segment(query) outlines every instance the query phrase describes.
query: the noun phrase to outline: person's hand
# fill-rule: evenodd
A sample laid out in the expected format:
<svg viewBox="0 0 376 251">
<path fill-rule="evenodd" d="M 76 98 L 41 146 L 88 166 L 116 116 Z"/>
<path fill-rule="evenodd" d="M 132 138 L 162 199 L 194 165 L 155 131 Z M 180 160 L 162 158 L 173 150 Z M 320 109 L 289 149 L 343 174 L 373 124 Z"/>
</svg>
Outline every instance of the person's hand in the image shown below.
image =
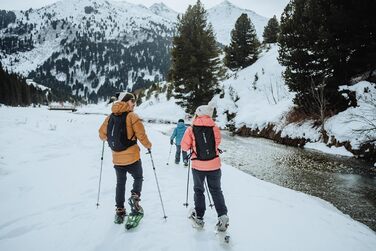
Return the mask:
<svg viewBox="0 0 376 251">
<path fill-rule="evenodd" d="M 170 144 L 173 145 L 173 140 L 170 140 Z"/>
<path fill-rule="evenodd" d="M 148 148 L 147 150 L 150 155 L 151 152 L 151 148 Z"/>
</svg>

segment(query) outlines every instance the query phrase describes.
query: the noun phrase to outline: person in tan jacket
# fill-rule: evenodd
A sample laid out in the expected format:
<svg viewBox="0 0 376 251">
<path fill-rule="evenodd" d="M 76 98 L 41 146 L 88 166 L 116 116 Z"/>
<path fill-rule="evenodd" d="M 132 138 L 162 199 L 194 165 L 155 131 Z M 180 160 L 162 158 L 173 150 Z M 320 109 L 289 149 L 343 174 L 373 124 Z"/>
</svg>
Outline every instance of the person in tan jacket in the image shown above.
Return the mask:
<svg viewBox="0 0 376 251">
<path fill-rule="evenodd" d="M 134 180 L 133 187 L 129 201 L 132 211 L 143 212 L 142 208 L 139 204 L 141 194 L 143 178 L 143 171 L 140 156 L 140 149 L 136 142 L 139 141 L 150 153 L 152 145 L 147 136 L 142 122 L 138 116 L 138 115 L 133 112 L 136 100 L 134 94 L 123 92 L 119 94 L 117 101 L 112 104 L 112 114 L 105 119 L 99 130 L 99 138 L 104 141 L 108 140 L 108 128 L 111 116 L 120 116 L 125 115 L 125 127 L 127 138 L 127 142 L 131 142 L 130 146 L 124 150 L 118 151 L 112 151 L 112 158 L 117 179 L 116 192 L 116 206 L 115 223 L 120 224 L 124 221 L 124 216 L 126 215 L 126 211 L 124 207 L 125 197 L 125 188 L 127 173 L 131 174 Z"/>
</svg>

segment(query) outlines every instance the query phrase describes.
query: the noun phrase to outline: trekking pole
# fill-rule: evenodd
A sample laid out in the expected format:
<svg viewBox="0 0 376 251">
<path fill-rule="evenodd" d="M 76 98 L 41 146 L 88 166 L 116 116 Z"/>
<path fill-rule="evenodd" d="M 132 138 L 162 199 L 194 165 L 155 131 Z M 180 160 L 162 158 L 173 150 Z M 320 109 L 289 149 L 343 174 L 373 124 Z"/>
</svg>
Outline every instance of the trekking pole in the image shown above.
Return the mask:
<svg viewBox="0 0 376 251">
<path fill-rule="evenodd" d="M 103 163 L 104 149 L 105 141 L 103 141 L 102 149 L 101 160 L 101 165 L 100 172 L 99 183 L 98 190 L 97 201 L 96 205 L 98 209 L 99 206 L 99 199 L 100 193 L 101 183 L 102 171 Z"/>
<path fill-rule="evenodd" d="M 186 201 L 187 202 L 183 203 L 183 207 L 184 205 L 187 209 L 188 205 L 188 199 L 189 183 L 189 177 L 191 164 L 191 160 L 190 159 L 191 155 L 190 153 L 187 157 L 188 161 L 187 182 L 186 197 Z"/>
<path fill-rule="evenodd" d="M 153 169 L 156 182 L 157 186 L 160 199 L 163 212 L 164 216 L 162 217 L 165 219 L 167 219 L 167 216 L 166 216 L 164 207 L 162 198 L 160 190 L 158 181 L 156 173 L 156 171 L 154 163 L 152 156 L 151 150 L 149 149 L 148 148 L 148 153 L 146 154 L 150 154 L 150 156 L 152 164 Z"/>
<path fill-rule="evenodd" d="M 206 189 L 209 201 L 209 205 L 212 210 L 213 206 L 210 196 L 210 193 L 208 189 L 207 180 L 204 180 L 205 188 Z"/>
<path fill-rule="evenodd" d="M 218 148 L 217 151 L 218 149 L 219 154 L 221 154 L 227 151 L 225 150 L 223 150 Z"/>
<path fill-rule="evenodd" d="M 167 161 L 166 165 L 169 165 L 169 162 L 172 148 L 173 145 L 171 144 L 168 157 L 168 161 Z"/>
</svg>

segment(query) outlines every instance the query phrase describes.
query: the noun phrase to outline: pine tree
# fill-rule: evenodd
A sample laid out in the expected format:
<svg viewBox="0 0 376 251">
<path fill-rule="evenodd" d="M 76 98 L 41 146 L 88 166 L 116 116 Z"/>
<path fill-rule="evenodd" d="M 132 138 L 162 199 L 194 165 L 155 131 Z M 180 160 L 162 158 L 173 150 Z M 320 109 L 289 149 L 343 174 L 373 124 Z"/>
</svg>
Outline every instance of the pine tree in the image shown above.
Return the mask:
<svg viewBox="0 0 376 251">
<path fill-rule="evenodd" d="M 278 21 L 275 15 L 274 14 L 273 18 L 269 19 L 267 26 L 265 26 L 263 34 L 263 42 L 266 43 L 276 43 L 278 39 L 278 36 L 280 32 L 280 26 Z"/>
<path fill-rule="evenodd" d="M 244 68 L 252 64 L 258 59 L 260 43 L 257 36 L 254 26 L 251 21 L 246 14 L 243 13 L 237 20 L 235 24 L 235 28 L 231 32 L 231 41 L 230 45 L 225 47 L 225 57 L 224 61 L 226 66 L 232 70 L 236 70 L 240 68 Z"/>
<path fill-rule="evenodd" d="M 29 105 L 33 103 L 43 103 L 44 99 L 46 93 L 27 84 L 24 78 L 21 77 L 14 73 L 10 74 L 3 69 L 0 61 L 0 103 L 7 105 L 14 106 L 25 106 Z"/>
<path fill-rule="evenodd" d="M 362 0 L 358 1 L 352 0 L 348 1 L 332 0 L 321 2 L 321 9 L 325 16 L 324 31 L 326 35 L 326 45 L 329 63 L 332 67 L 333 71 L 333 79 L 341 84 L 346 83 L 356 76 L 366 73 L 365 78 L 371 77 L 372 73 L 376 68 L 376 23 L 374 20 L 374 15 L 376 8 L 376 1 L 372 0 Z"/>
<path fill-rule="evenodd" d="M 314 1 L 308 0 L 306 4 L 304 0 L 297 0 L 295 1 L 291 1 L 286 7 L 281 17 L 281 33 L 279 39 L 280 48 L 279 51 L 279 62 L 286 67 L 284 74 L 284 78 L 291 91 L 297 92 L 294 102 L 300 107 L 304 109 L 307 113 L 311 113 L 309 104 L 312 102 L 309 92 L 309 88 L 312 81 L 320 81 L 316 78 L 324 76 L 316 76 L 317 66 L 316 69 L 312 63 L 318 58 L 312 51 L 312 46 L 319 36 L 320 22 L 314 23 L 312 22 L 313 18 L 308 18 L 313 16 L 313 10 Z M 316 65 L 319 67 L 324 62 L 320 62 Z"/>
<path fill-rule="evenodd" d="M 360 74 L 368 72 L 369 76 L 376 67 L 376 32 L 376 24 L 372 20 L 372 11 L 376 6 L 376 2 L 371 0 L 351 1 L 329 0 L 325 1 L 307 0 L 294 0 L 287 5 L 281 18 L 281 26 L 279 58 L 280 63 L 286 67 L 284 74 L 285 81 L 291 90 L 297 93 L 295 103 L 305 111 L 311 114 L 318 111 L 312 111 L 313 98 L 311 91 L 312 85 L 319 86 L 325 83 L 324 97 L 328 102 L 328 110 L 335 112 L 341 111 L 347 107 L 348 103 L 338 91 L 338 86 L 348 83 L 354 77 Z"/>
<path fill-rule="evenodd" d="M 174 85 L 174 96 L 178 101 L 176 103 L 186 108 L 187 113 L 193 114 L 197 106 L 208 103 L 218 91 L 218 80 L 220 76 L 220 69 L 219 50 L 216 44 L 212 26 L 207 23 L 206 11 L 199 0 L 192 6 L 190 5 L 187 10 L 178 20 L 177 34 L 173 39 L 173 47 L 171 52 L 172 60 L 172 64 L 168 75 L 169 79 Z"/>
</svg>

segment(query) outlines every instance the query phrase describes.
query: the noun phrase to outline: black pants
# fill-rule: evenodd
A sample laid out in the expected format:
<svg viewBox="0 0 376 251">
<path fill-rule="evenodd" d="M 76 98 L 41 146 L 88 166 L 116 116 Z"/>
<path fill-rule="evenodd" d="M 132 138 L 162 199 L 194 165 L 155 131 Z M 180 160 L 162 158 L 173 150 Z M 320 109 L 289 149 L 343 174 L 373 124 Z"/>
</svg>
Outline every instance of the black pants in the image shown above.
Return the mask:
<svg viewBox="0 0 376 251">
<path fill-rule="evenodd" d="M 116 189 L 116 198 L 115 196 L 116 203 L 116 207 L 119 208 L 124 208 L 125 196 L 125 188 L 127 177 L 127 173 L 131 174 L 134 180 L 133 184 L 133 188 L 130 193 L 134 193 L 140 196 L 141 194 L 143 178 L 143 171 L 142 167 L 141 160 L 136 161 L 136 162 L 129 165 L 122 166 L 118 165 L 114 166 L 116 173 L 117 180 Z"/>
<path fill-rule="evenodd" d="M 194 185 L 194 195 L 195 207 L 196 213 L 198 217 L 203 217 L 205 213 L 206 208 L 204 190 L 205 192 L 204 186 L 205 178 L 207 179 L 208 187 L 214 203 L 215 208 L 217 212 L 218 217 L 227 214 L 227 209 L 224 198 L 221 188 L 221 171 L 220 169 L 212 171 L 201 171 L 193 169 L 192 170 Z"/>
<path fill-rule="evenodd" d="M 186 151 L 182 151 L 181 149 L 181 145 L 176 145 L 175 163 L 179 163 L 180 161 L 180 157 L 181 153 L 183 157 L 183 162 L 186 163 L 187 161 L 187 153 Z"/>
</svg>

